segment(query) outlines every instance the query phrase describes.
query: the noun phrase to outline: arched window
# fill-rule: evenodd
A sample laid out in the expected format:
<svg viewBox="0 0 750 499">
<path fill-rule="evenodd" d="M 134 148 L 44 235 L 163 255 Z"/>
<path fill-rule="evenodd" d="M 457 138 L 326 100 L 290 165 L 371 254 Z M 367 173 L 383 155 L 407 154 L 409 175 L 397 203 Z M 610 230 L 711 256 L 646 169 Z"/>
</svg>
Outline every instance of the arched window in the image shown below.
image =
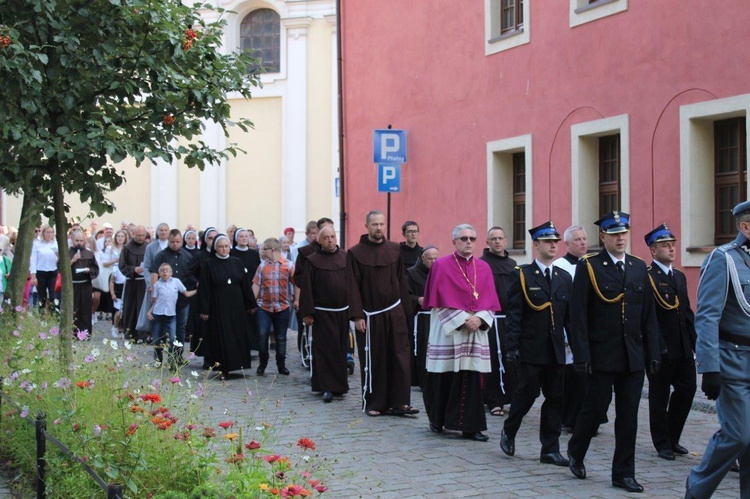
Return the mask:
<svg viewBox="0 0 750 499">
<path fill-rule="evenodd" d="M 241 24 L 241 48 L 246 51 L 250 49 L 255 57 L 259 57 L 262 61 L 260 65 L 268 73 L 276 73 L 280 71 L 280 16 L 272 9 L 263 8 L 250 12 L 243 20 Z"/>
</svg>

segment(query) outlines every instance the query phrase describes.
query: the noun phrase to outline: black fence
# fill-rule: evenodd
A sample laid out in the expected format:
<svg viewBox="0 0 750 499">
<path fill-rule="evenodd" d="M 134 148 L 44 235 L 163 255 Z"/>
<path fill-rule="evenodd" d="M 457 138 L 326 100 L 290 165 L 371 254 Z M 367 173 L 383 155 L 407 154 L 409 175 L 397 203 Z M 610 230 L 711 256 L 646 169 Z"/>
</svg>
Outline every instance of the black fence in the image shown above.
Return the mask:
<svg viewBox="0 0 750 499">
<path fill-rule="evenodd" d="M 36 450 L 36 481 L 37 499 L 46 499 L 46 484 L 45 477 L 47 465 L 46 455 L 47 447 L 47 441 L 51 442 L 55 445 L 71 460 L 81 465 L 86 472 L 99 486 L 106 494 L 107 499 L 122 499 L 123 495 L 123 488 L 121 484 L 111 484 L 107 483 L 85 462 L 71 452 L 66 446 L 50 433 L 46 430 L 47 422 L 45 413 L 39 413 L 33 421 L 31 419 L 27 420 L 35 428 Z M 0 404 L 4 398 L 11 403 L 20 411 L 21 409 L 18 404 L 0 391 Z M 2 378 L 0 378 L 0 387 L 2 384 Z"/>
</svg>

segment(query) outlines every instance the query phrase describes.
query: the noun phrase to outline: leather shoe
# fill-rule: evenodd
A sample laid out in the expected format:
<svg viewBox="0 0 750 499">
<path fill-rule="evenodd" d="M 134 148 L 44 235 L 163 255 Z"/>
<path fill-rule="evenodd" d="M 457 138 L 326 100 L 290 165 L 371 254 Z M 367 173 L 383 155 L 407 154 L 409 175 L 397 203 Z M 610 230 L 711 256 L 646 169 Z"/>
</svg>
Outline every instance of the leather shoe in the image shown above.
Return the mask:
<svg viewBox="0 0 750 499">
<path fill-rule="evenodd" d="M 257 375 L 264 375 L 265 371 L 265 367 L 263 366 L 259 366 L 256 371 Z"/>
<path fill-rule="evenodd" d="M 547 464 L 552 464 L 558 466 L 569 466 L 569 461 L 562 456 L 559 452 L 550 452 L 552 453 L 540 454 L 540 463 Z"/>
<path fill-rule="evenodd" d="M 682 455 L 686 455 L 689 453 L 688 449 L 684 447 L 679 444 L 673 444 L 672 449 L 672 451 L 676 454 Z"/>
<path fill-rule="evenodd" d="M 327 391 L 323 393 L 322 398 L 325 403 L 329 403 L 333 400 L 333 396 L 332 392 L 328 391 Z"/>
<path fill-rule="evenodd" d="M 285 367 L 279 367 L 278 369 L 278 373 L 282 375 L 289 375 L 290 373 L 290 371 Z"/>
<path fill-rule="evenodd" d="M 489 440 L 489 437 L 480 432 L 463 432 L 462 436 L 463 436 L 464 439 L 469 439 L 474 441 L 485 442 Z"/>
<path fill-rule="evenodd" d="M 583 461 L 577 461 L 571 457 L 569 459 L 569 468 L 575 477 L 579 479 L 586 479 L 586 470 Z"/>
<path fill-rule="evenodd" d="M 613 479 L 612 481 L 612 485 L 617 488 L 622 488 L 629 492 L 637 492 L 639 493 L 644 491 L 644 488 L 637 482 L 635 478 L 629 477 L 625 477 L 619 480 Z"/>
<path fill-rule="evenodd" d="M 506 455 L 510 456 L 514 456 L 515 452 L 515 445 L 514 438 L 508 437 L 503 428 L 501 433 L 500 448 Z"/>
<path fill-rule="evenodd" d="M 435 433 L 439 433 L 437 434 L 443 433 L 443 428 L 432 423 L 430 423 L 429 426 L 430 430 Z"/>
<path fill-rule="evenodd" d="M 673 461 L 675 460 L 675 456 L 674 452 L 670 449 L 662 449 L 658 451 L 658 457 L 662 458 L 663 459 Z"/>
</svg>

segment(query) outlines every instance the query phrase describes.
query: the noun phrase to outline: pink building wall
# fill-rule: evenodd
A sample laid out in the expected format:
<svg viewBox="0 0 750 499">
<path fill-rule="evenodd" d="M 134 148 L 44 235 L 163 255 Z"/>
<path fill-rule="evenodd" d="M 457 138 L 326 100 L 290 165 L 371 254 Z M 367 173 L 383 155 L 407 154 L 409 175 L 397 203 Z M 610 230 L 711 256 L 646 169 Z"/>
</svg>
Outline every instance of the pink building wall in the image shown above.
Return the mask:
<svg viewBox="0 0 750 499">
<path fill-rule="evenodd" d="M 750 13 L 746 1 L 688 2 L 681 0 L 629 1 L 627 11 L 572 28 L 569 24 L 569 1 L 530 1 L 531 43 L 492 55 L 485 56 L 484 1 L 477 0 L 464 2 L 383 0 L 376 1 L 352 0 L 341 3 L 344 69 L 347 242 L 352 245 L 364 231 L 364 216 L 371 208 L 386 209 L 386 194 L 376 192 L 376 167 L 372 161 L 372 130 L 388 126 L 409 131 L 409 161 L 402 169 L 402 192 L 392 195 L 392 240 L 400 240 L 400 224 L 408 218 L 420 222 L 422 243 L 436 243 L 444 251 L 450 251 L 450 228 L 461 222 L 473 223 L 481 236 L 487 227 L 487 142 L 531 133 L 533 140 L 533 220 L 527 220 L 527 228 L 551 218 L 562 230 L 571 222 L 571 125 L 624 114 L 629 114 L 632 235 L 631 252 L 651 262 L 643 235 L 665 220 L 680 238 L 680 105 L 750 93 L 750 44 L 746 44 Z M 697 267 L 687 269 L 692 293 L 697 285 Z"/>
</svg>

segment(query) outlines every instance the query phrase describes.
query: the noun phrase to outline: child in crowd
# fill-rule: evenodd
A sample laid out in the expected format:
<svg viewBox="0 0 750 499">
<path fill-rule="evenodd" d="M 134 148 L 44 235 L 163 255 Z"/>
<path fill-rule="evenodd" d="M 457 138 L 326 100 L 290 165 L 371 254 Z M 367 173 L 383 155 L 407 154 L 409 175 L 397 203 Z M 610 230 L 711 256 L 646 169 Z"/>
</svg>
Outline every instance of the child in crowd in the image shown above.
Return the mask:
<svg viewBox="0 0 750 499">
<path fill-rule="evenodd" d="M 155 346 L 155 359 L 163 363 L 163 346 L 168 339 L 170 368 L 176 369 L 173 353 L 176 329 L 176 306 L 179 292 L 188 297 L 195 295 L 198 290 L 187 291 L 183 283 L 178 279 L 172 278 L 173 271 L 169 263 L 164 263 L 158 268 L 159 280 L 153 285 L 152 296 L 152 305 L 147 314 L 148 319 L 152 321 L 151 330 L 152 342 Z"/>
</svg>

